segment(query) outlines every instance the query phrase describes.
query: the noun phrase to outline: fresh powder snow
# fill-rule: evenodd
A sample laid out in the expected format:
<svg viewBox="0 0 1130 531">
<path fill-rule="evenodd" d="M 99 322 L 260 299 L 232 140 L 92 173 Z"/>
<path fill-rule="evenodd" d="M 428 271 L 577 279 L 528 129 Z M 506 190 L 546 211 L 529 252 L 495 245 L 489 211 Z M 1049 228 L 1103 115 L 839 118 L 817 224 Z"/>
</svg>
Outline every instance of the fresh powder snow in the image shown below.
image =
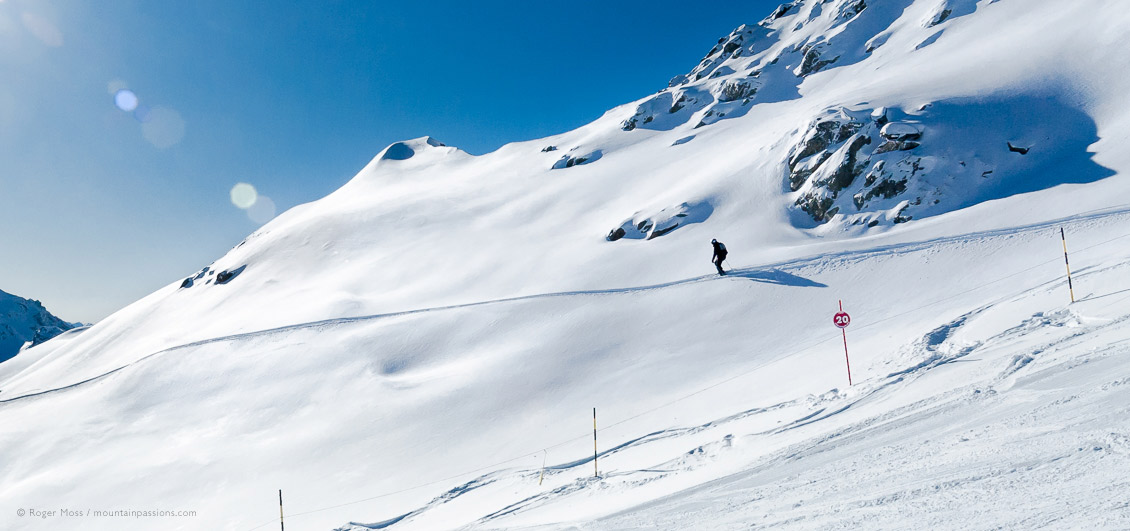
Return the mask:
<svg viewBox="0 0 1130 531">
<path fill-rule="evenodd" d="M 703 61 L 651 95 L 618 107 L 576 130 L 474 156 L 429 136 L 388 145 L 341 190 L 283 213 L 222 257 L 91 326 L 59 336 L 0 363 L 0 494 L 2 529 L 275 529 L 281 488 L 287 529 L 543 529 L 1123 529 L 1130 523 L 1130 214 L 1130 78 L 1123 49 L 1130 12 L 1117 2 L 1028 0 L 798 0 L 709 44 Z M 17 517 L 16 509 L 192 510 L 193 517 Z M 719 277 L 710 263 L 712 237 L 727 244 L 729 274 Z M 853 321 L 842 334 L 831 321 L 841 304 Z M 1069 289 L 1061 228 L 1074 275 Z"/>
</svg>

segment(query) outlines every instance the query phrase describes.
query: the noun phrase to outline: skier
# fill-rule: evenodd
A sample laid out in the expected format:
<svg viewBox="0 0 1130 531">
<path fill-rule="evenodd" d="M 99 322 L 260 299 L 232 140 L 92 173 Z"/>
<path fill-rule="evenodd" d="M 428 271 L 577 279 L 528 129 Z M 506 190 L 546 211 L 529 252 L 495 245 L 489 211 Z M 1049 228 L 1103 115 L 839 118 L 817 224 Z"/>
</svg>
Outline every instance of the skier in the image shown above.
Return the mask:
<svg viewBox="0 0 1130 531">
<path fill-rule="evenodd" d="M 726 259 L 728 252 L 725 245 L 715 239 L 712 239 L 712 244 L 714 252 L 711 261 L 716 265 L 719 275 L 726 275 L 721 263 Z"/>
</svg>

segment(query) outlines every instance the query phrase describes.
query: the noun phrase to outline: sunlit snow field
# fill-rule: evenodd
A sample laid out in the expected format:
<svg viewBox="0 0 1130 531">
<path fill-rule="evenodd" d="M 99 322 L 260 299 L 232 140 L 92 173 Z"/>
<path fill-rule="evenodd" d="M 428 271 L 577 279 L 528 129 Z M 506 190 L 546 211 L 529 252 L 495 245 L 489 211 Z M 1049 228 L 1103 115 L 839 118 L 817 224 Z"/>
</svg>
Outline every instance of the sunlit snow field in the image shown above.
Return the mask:
<svg viewBox="0 0 1130 531">
<path fill-rule="evenodd" d="M 427 137 L 392 145 L 330 197 L 286 211 L 188 282 L 180 279 L 87 329 L 71 331 L 0 364 L 0 497 L 26 508 L 108 507 L 194 510 L 197 516 L 171 519 L 36 519 L 0 514 L 3 529 L 274 529 L 282 489 L 289 529 L 935 529 L 1130 528 L 1130 363 L 1130 200 L 1125 58 L 1109 44 L 1126 33 L 1128 13 L 1113 3 L 879 1 L 852 15 L 853 2 L 804 2 L 766 25 L 749 53 L 709 67 L 723 69 L 678 88 L 701 96 L 745 75 L 746 61 L 765 65 L 766 95 L 735 116 L 707 120 L 707 108 L 686 111 L 685 122 L 623 125 L 652 106 L 650 97 L 616 108 L 584 128 L 475 157 Z M 850 194 L 837 197 L 840 215 L 820 224 L 795 202 L 819 183 L 790 190 L 787 160 L 812 122 L 832 108 L 866 116 L 878 107 L 913 112 L 935 103 L 918 148 L 907 149 L 940 170 L 915 182 L 940 200 L 895 223 L 915 191 L 850 218 Z M 804 65 L 803 45 L 822 41 L 843 59 L 795 81 L 795 95 L 771 81 Z M 613 230 L 688 220 L 662 235 L 608 239 Z M 719 277 L 709 262 L 712 237 L 727 243 L 731 273 Z M 846 331 L 853 385 L 848 385 L 843 336 L 831 321 L 841 302 L 853 321 Z M 996 177 L 960 174 L 968 155 L 998 169 Z M 1016 102 L 1047 100 L 1056 114 L 1017 112 Z M 1068 239 L 1075 303 L 1068 288 L 1061 228 Z M 970 107 L 993 116 L 988 128 L 962 112 Z M 1024 138 L 1028 155 L 1007 150 L 1013 137 Z M 597 409 L 597 464 L 593 464 L 593 407 Z M 953 9 L 936 24 L 940 3 Z"/>
</svg>

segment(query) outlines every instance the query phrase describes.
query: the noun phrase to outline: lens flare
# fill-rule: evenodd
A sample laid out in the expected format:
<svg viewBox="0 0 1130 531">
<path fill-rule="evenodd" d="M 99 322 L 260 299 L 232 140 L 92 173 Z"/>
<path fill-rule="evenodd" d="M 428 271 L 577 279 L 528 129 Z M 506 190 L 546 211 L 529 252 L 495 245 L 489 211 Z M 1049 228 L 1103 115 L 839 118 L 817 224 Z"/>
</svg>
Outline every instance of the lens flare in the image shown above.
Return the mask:
<svg viewBox="0 0 1130 531">
<path fill-rule="evenodd" d="M 107 89 L 108 93 L 112 96 L 116 95 L 118 92 L 124 89 L 128 89 L 128 83 L 123 80 L 119 79 L 114 79 L 107 83 Z"/>
<path fill-rule="evenodd" d="M 48 46 L 55 47 L 59 47 L 63 45 L 63 35 L 55 25 L 50 20 L 33 13 L 23 13 L 22 17 L 22 21 L 24 25 L 35 37 Z"/>
<path fill-rule="evenodd" d="M 146 123 L 150 121 L 152 109 L 146 105 L 140 104 L 133 111 L 134 118 L 138 121 L 142 123 Z"/>
<path fill-rule="evenodd" d="M 159 149 L 165 149 L 177 144 L 184 138 L 186 126 L 184 120 L 178 112 L 170 108 L 158 106 L 147 113 L 146 119 L 142 120 L 142 133 L 144 138 Z M 139 106 L 139 110 L 144 106 Z"/>
<path fill-rule="evenodd" d="M 248 217 L 253 221 L 260 224 L 265 224 L 276 216 L 277 209 L 275 203 L 269 197 L 260 195 L 254 203 L 247 210 Z"/>
<path fill-rule="evenodd" d="M 233 186 L 230 192 L 231 203 L 241 209 L 247 209 L 251 207 L 256 203 L 258 196 L 256 189 L 251 184 L 240 182 Z"/>
<path fill-rule="evenodd" d="M 115 105 L 121 110 L 127 112 L 133 112 L 138 106 L 139 102 L 138 98 L 134 92 L 128 89 L 120 89 L 114 96 Z"/>
</svg>

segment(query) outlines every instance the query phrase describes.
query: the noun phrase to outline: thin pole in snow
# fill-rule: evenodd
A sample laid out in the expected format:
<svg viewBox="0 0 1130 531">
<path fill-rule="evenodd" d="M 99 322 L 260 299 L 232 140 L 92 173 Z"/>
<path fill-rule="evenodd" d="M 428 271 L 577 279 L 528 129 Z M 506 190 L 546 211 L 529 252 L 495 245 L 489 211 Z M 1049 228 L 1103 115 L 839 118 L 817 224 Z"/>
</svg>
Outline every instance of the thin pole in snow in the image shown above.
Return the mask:
<svg viewBox="0 0 1130 531">
<path fill-rule="evenodd" d="M 279 489 L 279 495 L 280 517 L 280 531 L 285 531 L 283 512 L 283 502 L 282 491 L 283 490 Z"/>
<path fill-rule="evenodd" d="M 846 323 L 841 329 L 845 351 L 845 359 L 847 370 L 847 374 L 849 382 L 849 388 L 852 384 L 852 381 L 850 369 L 850 360 L 848 352 L 848 348 L 846 338 Z M 842 300 L 840 300 L 839 305 L 840 313 L 843 314 Z M 850 323 L 850 317 L 849 320 Z"/>
<path fill-rule="evenodd" d="M 597 451 L 597 426 L 596 413 L 596 409 L 594 406 L 593 411 L 593 423 L 594 445 L 594 478 L 599 477 L 597 465 L 598 454 Z"/>
<path fill-rule="evenodd" d="M 1060 230 L 1061 234 L 1061 239 L 1063 243 L 1064 254 L 1065 260 L 1065 265 L 1067 269 L 1067 276 L 1071 301 L 1073 303 L 1075 302 L 1073 290 L 1070 267 L 1068 257 L 1068 252 L 1067 250 L 1064 230 L 1061 226 Z"/>
<path fill-rule="evenodd" d="M 541 486 L 544 479 L 546 463 L 547 461 L 547 449 L 542 451 L 546 453 L 543 457 L 543 466 L 541 470 L 541 474 L 539 478 L 539 486 Z"/>
</svg>

